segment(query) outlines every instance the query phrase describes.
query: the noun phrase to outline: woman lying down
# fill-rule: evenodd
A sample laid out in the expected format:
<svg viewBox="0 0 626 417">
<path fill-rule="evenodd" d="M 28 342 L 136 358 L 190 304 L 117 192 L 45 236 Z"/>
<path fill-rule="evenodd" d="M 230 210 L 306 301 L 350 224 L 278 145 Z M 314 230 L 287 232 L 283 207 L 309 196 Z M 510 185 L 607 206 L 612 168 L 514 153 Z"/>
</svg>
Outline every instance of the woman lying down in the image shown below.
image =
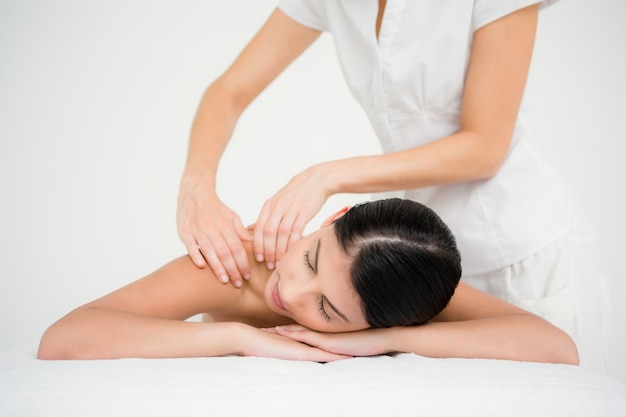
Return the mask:
<svg viewBox="0 0 626 417">
<path fill-rule="evenodd" d="M 198 269 L 187 256 L 176 259 L 148 276 L 74 310 L 48 328 L 41 340 L 38 353 L 39 359 L 77 359 L 187 357 L 232 355 L 269 357 L 324 362 L 356 356 L 366 356 L 397 352 L 410 352 L 430 357 L 488 358 L 578 364 L 576 345 L 567 334 L 539 317 L 460 282 L 461 272 L 460 256 L 450 230 L 433 211 L 416 202 L 396 198 L 366 203 L 336 213 L 317 231 L 303 238 L 292 247 L 273 271 L 254 261 L 250 280 L 240 289 L 220 283 L 209 268 Z M 199 313 L 206 313 L 212 320 L 200 323 L 184 320 Z"/>
</svg>

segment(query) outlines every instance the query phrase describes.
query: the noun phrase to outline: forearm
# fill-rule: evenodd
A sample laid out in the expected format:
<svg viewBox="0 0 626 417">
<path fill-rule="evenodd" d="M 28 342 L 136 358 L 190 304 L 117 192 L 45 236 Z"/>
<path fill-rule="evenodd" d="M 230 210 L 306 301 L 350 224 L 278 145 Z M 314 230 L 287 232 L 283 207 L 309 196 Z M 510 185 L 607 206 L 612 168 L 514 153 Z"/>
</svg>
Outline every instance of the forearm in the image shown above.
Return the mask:
<svg viewBox="0 0 626 417">
<path fill-rule="evenodd" d="M 237 102 L 234 94 L 218 79 L 205 92 L 198 107 L 191 129 L 187 158 L 183 180 L 187 177 L 202 177 L 206 180 L 215 183 L 215 175 L 219 161 L 231 137 L 238 119 L 245 106 Z"/>
<path fill-rule="evenodd" d="M 484 318 L 480 319 L 454 322 L 434 322 L 421 326 L 390 329 L 388 351 L 410 352 L 429 357 L 481 358 L 554 363 L 578 364 L 578 354 L 575 344 L 567 334 L 537 316 L 520 314 L 516 315 Z"/>
<path fill-rule="evenodd" d="M 441 184 L 479 180 L 495 175 L 503 162 L 510 146 L 525 86 L 532 55 L 537 22 L 538 6 L 533 5 L 497 20 L 475 32 L 463 92 L 459 131 L 423 146 L 375 157 L 366 157 L 337 161 L 328 170 L 332 179 L 327 183 L 333 188 L 331 193 L 348 192 L 373 192 L 417 188 Z"/>
<path fill-rule="evenodd" d="M 90 307 L 77 309 L 51 326 L 44 334 L 41 341 L 38 354 L 39 359 L 106 359 L 130 357 L 154 358 L 165 357 L 185 357 L 218 356 L 237 353 L 238 323 L 197 323 L 148 317 L 105 308 Z"/>
<path fill-rule="evenodd" d="M 495 175 L 504 160 L 508 147 L 508 141 L 503 144 L 496 139 L 469 132 L 460 132 L 425 145 L 388 154 L 356 157 L 328 162 L 317 166 L 331 194 L 342 193 L 365 193 L 418 188 L 436 185 L 485 179 Z"/>
</svg>

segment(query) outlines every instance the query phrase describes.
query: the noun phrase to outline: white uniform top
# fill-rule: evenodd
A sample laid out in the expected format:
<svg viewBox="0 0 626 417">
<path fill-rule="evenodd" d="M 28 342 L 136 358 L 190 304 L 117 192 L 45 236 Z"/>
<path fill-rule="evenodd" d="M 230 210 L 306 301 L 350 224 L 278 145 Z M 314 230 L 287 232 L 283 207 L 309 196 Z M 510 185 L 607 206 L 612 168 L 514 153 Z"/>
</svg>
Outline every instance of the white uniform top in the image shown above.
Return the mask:
<svg viewBox="0 0 626 417">
<path fill-rule="evenodd" d="M 378 0 L 282 0 L 279 7 L 286 14 L 303 25 L 332 34 L 341 66 L 350 89 L 367 114 L 385 152 L 404 150 L 428 143 L 459 131 L 462 95 L 474 30 L 514 11 L 539 2 L 539 0 L 388 0 L 378 40 L 375 34 L 375 26 L 378 10 Z M 520 261 L 561 236 L 569 229 L 578 213 L 572 211 L 572 204 L 561 179 L 533 148 L 528 139 L 531 133 L 525 117 L 526 111 L 523 104 L 516 123 L 511 146 L 506 159 L 498 173 L 492 179 L 403 191 L 402 196 L 421 202 L 434 209 L 452 229 L 462 255 L 464 275 L 470 275 L 492 271 Z M 555 0 L 545 0 L 541 6 L 550 5 Z"/>
</svg>

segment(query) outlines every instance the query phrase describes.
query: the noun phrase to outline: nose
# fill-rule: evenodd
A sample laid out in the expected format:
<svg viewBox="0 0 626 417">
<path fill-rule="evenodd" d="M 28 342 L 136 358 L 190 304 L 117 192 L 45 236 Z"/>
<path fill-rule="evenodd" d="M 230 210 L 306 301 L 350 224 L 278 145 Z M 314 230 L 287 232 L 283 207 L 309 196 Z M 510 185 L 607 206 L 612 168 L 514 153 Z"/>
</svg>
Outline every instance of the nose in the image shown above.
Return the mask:
<svg viewBox="0 0 626 417">
<path fill-rule="evenodd" d="M 292 311 L 299 306 L 304 305 L 315 291 L 315 285 L 314 280 L 294 278 L 290 277 L 286 279 L 281 279 L 280 295 L 281 299 L 287 310 Z"/>
</svg>

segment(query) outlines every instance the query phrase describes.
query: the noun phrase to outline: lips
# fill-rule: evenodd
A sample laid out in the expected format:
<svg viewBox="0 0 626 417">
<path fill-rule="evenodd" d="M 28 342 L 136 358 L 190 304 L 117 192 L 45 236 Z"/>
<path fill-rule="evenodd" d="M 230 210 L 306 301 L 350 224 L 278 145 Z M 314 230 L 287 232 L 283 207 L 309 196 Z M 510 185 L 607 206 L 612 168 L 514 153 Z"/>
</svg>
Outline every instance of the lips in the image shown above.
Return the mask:
<svg viewBox="0 0 626 417">
<path fill-rule="evenodd" d="M 272 298 L 275 304 L 281 309 L 285 311 L 287 311 L 280 297 L 278 285 L 278 281 L 272 291 Z"/>
</svg>

